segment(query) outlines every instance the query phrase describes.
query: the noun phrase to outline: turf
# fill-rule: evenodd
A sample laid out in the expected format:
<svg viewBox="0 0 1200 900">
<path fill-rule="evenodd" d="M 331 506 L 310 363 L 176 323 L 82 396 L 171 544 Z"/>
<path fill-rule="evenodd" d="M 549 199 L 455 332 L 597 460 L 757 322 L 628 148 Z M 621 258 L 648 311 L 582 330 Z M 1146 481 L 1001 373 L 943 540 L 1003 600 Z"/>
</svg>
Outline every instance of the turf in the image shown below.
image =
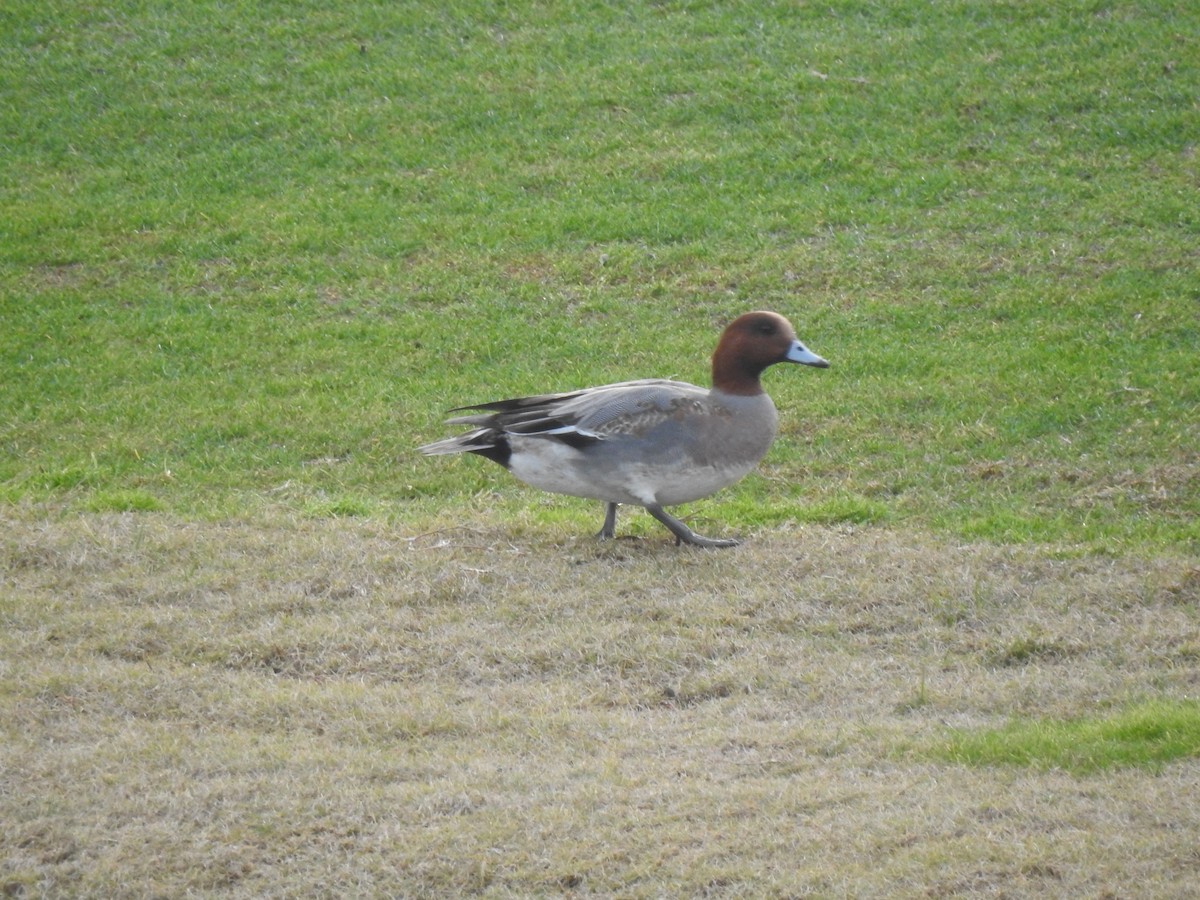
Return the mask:
<svg viewBox="0 0 1200 900">
<path fill-rule="evenodd" d="M 1000 729 L 954 735 L 941 750 L 951 759 L 972 764 L 1004 764 L 1024 766 L 1061 767 L 1078 773 L 1125 766 L 1159 767 L 1176 759 L 1200 756 L 1200 709 L 1195 702 L 1169 703 L 1154 701 L 1123 708 L 1106 717 L 1009 723 Z"/>
<path fill-rule="evenodd" d="M 732 552 L 681 552 L 659 537 L 601 544 L 533 515 L 495 528 L 443 526 L 403 537 L 379 520 L 258 516 L 249 521 L 183 521 L 164 513 L 85 514 L 56 521 L 6 510 L 0 531 L 0 886 L 12 896 L 532 896 L 1098 896 L 1186 897 L 1199 891 L 1195 690 L 1200 649 L 1200 570 L 1193 559 L 1052 559 L 1041 549 L 947 542 L 883 527 L 773 526 Z M 1118 736 L 1125 755 L 1097 753 Z"/>
<path fill-rule="evenodd" d="M 1057 542 L 1109 553 L 1196 544 L 1197 346 L 1195 15 L 1187 4 L 703 4 L 396 7 L 192 3 L 186 8 L 12 5 L 0 53 L 5 82 L 0 301 L 3 305 L 0 489 L 7 501 L 225 516 L 277 503 L 319 514 L 349 511 L 410 521 L 424 510 L 494 487 L 510 508 L 529 500 L 487 468 L 418 461 L 411 448 L 439 433 L 440 411 L 459 402 L 643 376 L 676 375 L 701 382 L 718 327 L 745 308 L 778 308 L 835 367 L 828 373 L 773 372 L 769 385 L 784 413 L 784 433 L 760 475 L 725 497 L 731 522 L 880 521 L 996 540 Z"/>
<path fill-rule="evenodd" d="M 0 891 L 12 896 L 361 895 L 1189 896 L 1198 893 L 1195 802 L 1200 473 L 1199 10 L 1185 2 L 536 3 L 14 3 L 0 13 Z M 772 369 L 765 381 L 781 412 L 781 435 L 758 471 L 733 488 L 677 511 L 707 534 L 750 538 L 726 555 L 681 552 L 647 515 L 623 514 L 619 542 L 596 546 L 600 504 L 533 493 L 481 459 L 420 459 L 413 448 L 444 434 L 443 410 L 464 403 L 639 377 L 707 378 L 707 357 L 723 323 L 753 307 L 784 312 L 830 370 Z"/>
</svg>

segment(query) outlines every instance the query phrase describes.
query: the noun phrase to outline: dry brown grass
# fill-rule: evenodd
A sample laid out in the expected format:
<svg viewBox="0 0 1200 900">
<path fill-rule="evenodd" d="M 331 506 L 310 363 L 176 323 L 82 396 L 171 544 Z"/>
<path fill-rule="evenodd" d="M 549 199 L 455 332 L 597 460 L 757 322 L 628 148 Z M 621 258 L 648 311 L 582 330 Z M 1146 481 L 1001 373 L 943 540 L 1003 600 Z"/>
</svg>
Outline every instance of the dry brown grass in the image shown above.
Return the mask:
<svg viewBox="0 0 1200 900">
<path fill-rule="evenodd" d="M 1045 550 L 953 545 L 927 536 L 872 529 L 772 530 L 729 553 L 675 549 L 660 534 L 603 545 L 562 533 L 513 533 L 506 522 L 409 534 L 375 521 L 274 518 L 214 525 L 145 514 L 55 518 L 7 510 L 0 539 L 0 711 L 4 732 L 0 801 L 0 889 L 15 896 L 411 896 L 544 894 L 842 896 L 1195 896 L 1200 893 L 1200 761 L 1090 775 L 954 766 L 922 753 L 951 727 L 1002 724 L 1012 715 L 1072 716 L 1146 696 L 1195 697 L 1200 689 L 1200 568 L 1196 559 L 1062 559 Z"/>
</svg>

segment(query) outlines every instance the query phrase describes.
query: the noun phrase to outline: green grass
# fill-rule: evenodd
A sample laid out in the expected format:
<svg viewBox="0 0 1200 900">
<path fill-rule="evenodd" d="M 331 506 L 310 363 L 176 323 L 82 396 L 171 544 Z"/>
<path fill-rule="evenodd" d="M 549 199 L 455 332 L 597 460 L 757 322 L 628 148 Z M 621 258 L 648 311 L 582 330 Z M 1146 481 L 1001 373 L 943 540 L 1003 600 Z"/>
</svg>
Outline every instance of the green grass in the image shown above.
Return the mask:
<svg viewBox="0 0 1200 900">
<path fill-rule="evenodd" d="M 956 732 L 936 753 L 939 757 L 972 765 L 1006 765 L 1059 768 L 1076 773 L 1084 773 L 1129 766 L 1159 769 L 1170 762 L 1200 757 L 1200 706 L 1197 702 L 1154 700 L 1120 709 L 1106 716 L 1061 720 L 1017 720 L 1000 729 Z"/>
<path fill-rule="evenodd" d="M 781 438 L 759 477 L 724 495 L 737 527 L 796 521 L 874 521 L 1008 542 L 1058 542 L 1111 553 L 1197 546 L 1198 267 L 1196 10 L 1188 3 L 1015 3 L 520 5 L 460 2 L 446 6 L 352 4 L 10 5 L 4 15 L 0 256 L 0 499 L 82 509 L 153 506 L 188 516 L 235 516 L 268 504 L 390 517 L 404 524 L 493 488 L 510 511 L 531 500 L 488 466 L 414 459 L 413 446 L 438 434 L 443 407 L 496 396 L 662 374 L 700 381 L 719 325 L 747 307 L 778 308 L 835 367 L 827 372 L 772 372 L 769 386 L 784 414 Z"/>
</svg>

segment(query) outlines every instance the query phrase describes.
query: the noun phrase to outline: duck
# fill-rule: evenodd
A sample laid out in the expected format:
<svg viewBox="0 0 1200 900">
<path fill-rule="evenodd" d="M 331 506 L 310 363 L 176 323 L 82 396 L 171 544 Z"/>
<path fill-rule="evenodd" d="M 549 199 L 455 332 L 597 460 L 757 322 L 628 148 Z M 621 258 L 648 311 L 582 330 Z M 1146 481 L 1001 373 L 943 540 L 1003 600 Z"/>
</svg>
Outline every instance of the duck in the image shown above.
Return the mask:
<svg viewBox="0 0 1200 900">
<path fill-rule="evenodd" d="M 772 365 L 784 362 L 825 369 L 830 363 L 804 346 L 786 317 L 771 311 L 750 311 L 735 318 L 723 329 L 711 358 L 711 389 L 676 380 L 653 378 L 621 382 L 567 392 L 513 398 L 453 408 L 450 413 L 471 413 L 446 419 L 448 425 L 470 426 L 471 430 L 416 448 L 427 457 L 470 452 L 500 465 L 525 484 L 546 491 L 604 502 L 605 518 L 597 538 L 614 539 L 618 505 L 641 506 L 674 535 L 676 544 L 705 548 L 734 547 L 740 540 L 700 536 L 664 508 L 707 497 L 741 479 L 757 465 L 775 440 L 779 413 L 761 385 L 761 374 Z"/>
</svg>

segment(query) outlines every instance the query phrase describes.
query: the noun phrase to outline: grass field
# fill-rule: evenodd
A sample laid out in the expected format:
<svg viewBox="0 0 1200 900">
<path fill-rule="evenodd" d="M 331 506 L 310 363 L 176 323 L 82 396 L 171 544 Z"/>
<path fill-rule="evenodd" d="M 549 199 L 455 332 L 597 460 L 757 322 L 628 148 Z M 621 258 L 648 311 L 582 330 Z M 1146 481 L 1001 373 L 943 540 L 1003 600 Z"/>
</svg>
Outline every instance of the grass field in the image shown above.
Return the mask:
<svg viewBox="0 0 1200 900">
<path fill-rule="evenodd" d="M 0 887 L 10 896 L 590 894 L 1191 896 L 1199 892 L 1200 629 L 1200 12 L 1187 2 L 1026 2 L 259 4 L 233 3 L 9 4 L 0 16 L 0 753 Z M 480 459 L 422 460 L 412 448 L 443 434 L 442 411 L 460 403 L 644 376 L 702 381 L 719 327 L 753 307 L 782 311 L 833 368 L 767 374 L 782 420 L 779 440 L 755 475 L 682 513 L 704 533 L 749 538 L 727 554 L 680 551 L 648 516 L 626 513 L 619 542 L 597 545 L 600 504 L 532 493 Z"/>
</svg>

